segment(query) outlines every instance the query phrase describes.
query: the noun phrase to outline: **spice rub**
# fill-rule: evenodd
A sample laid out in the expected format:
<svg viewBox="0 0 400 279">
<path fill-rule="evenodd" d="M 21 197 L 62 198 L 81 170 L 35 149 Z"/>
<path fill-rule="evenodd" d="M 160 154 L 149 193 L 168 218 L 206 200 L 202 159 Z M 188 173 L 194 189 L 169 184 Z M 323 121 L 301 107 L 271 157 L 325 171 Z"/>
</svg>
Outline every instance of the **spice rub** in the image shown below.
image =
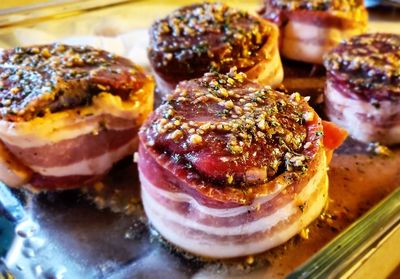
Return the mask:
<svg viewBox="0 0 400 279">
<path fill-rule="evenodd" d="M 183 7 L 173 12 L 166 17 L 155 22 L 150 29 L 150 46 L 148 52 L 149 59 L 156 76 L 157 84 L 163 96 L 173 90 L 179 81 L 200 77 L 205 73 L 211 71 L 228 72 L 234 65 L 239 71 L 248 72 L 249 79 L 257 81 L 262 84 L 274 86 L 280 83 L 283 77 L 282 67 L 278 50 L 278 30 L 274 25 L 260 18 L 251 15 L 247 12 L 235 9 L 221 3 L 203 3 Z"/>
<path fill-rule="evenodd" d="M 385 33 L 376 33 L 374 34 L 365 34 L 351 38 L 347 41 L 342 43 L 325 57 L 324 64 L 327 70 L 329 78 L 342 85 L 346 84 L 348 89 L 356 93 L 351 95 L 355 98 L 361 98 L 367 100 L 375 99 L 378 100 L 398 98 L 400 95 L 400 35 Z"/>
<path fill-rule="evenodd" d="M 102 92 L 107 92 L 125 99 L 132 97 L 130 93 L 135 91 L 141 87 L 146 79 L 145 75 L 131 62 L 126 59 L 105 51 L 86 46 L 72 46 L 60 44 L 26 47 L 20 47 L 0 52 L 0 118 L 12 121 L 27 121 L 50 112 L 55 112 L 70 108 L 91 104 L 92 97 Z"/>
<path fill-rule="evenodd" d="M 166 73 L 170 75 L 176 74 L 187 79 L 197 77 L 211 70 L 226 72 L 233 66 L 237 65 L 241 71 L 254 65 L 261 59 L 258 52 L 266 41 L 271 30 L 269 26 L 262 24 L 261 20 L 245 12 L 231 8 L 221 3 L 205 3 L 184 7 L 174 12 L 152 25 L 151 32 L 151 44 L 149 52 L 149 57 L 156 71 L 162 74 Z"/>
<path fill-rule="evenodd" d="M 146 131 L 146 136 L 156 149 L 173 155 L 176 160 L 182 163 L 205 179 L 221 184 L 241 186 L 257 183 L 264 183 L 271 180 L 284 171 L 296 171 L 303 172 L 307 170 L 308 161 L 314 156 L 311 145 L 322 136 L 322 131 L 316 130 L 310 134 L 309 129 L 311 123 L 317 123 L 315 113 L 297 92 L 289 96 L 273 90 L 269 87 L 264 87 L 248 81 L 243 73 L 238 73 L 233 70 L 226 74 L 206 74 L 203 78 L 181 83 L 172 95 L 168 96 L 166 102 L 158 108 L 150 127 Z"/>
</svg>

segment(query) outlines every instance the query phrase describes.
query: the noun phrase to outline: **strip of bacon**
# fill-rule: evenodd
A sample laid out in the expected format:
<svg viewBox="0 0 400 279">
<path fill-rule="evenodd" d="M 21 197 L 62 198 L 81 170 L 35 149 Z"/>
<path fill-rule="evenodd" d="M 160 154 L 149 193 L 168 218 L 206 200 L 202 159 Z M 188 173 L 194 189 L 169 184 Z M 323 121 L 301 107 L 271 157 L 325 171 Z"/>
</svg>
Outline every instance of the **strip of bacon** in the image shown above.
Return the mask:
<svg viewBox="0 0 400 279">
<path fill-rule="evenodd" d="M 144 209 L 151 223 L 168 241 L 181 248 L 198 255 L 214 258 L 226 258 L 243 256 L 261 252 L 281 244 L 302 230 L 320 214 L 326 204 L 328 187 L 327 168 L 327 155 L 341 140 L 337 127 L 327 123 L 324 137 L 322 120 L 298 94 L 286 95 L 248 81 L 243 75 L 232 73 L 230 75 L 206 74 L 203 78 L 182 82 L 163 104 L 152 114 L 141 129 L 138 162 Z M 242 139 L 243 144 L 237 144 L 232 138 Z M 299 146 L 295 145 L 296 139 L 301 139 Z M 325 141 L 325 137 L 336 137 Z M 278 166 L 273 170 L 274 161 Z M 277 135 L 274 127 L 280 131 Z"/>
<path fill-rule="evenodd" d="M 353 1 L 340 1 L 340 4 L 335 1 L 328 1 L 292 0 L 287 1 L 279 0 L 265 0 L 263 9 L 259 12 L 263 17 L 277 24 L 280 28 L 281 35 L 280 40 L 282 56 L 290 59 L 317 64 L 322 64 L 323 60 L 323 55 L 337 45 L 344 39 L 363 33 L 366 29 L 367 21 L 367 11 L 362 3 Z"/>
<path fill-rule="evenodd" d="M 71 46 L 55 44 L 5 50 L 0 55 L 1 90 L 0 131 L 0 179 L 11 187 L 25 187 L 36 190 L 54 190 L 81 187 L 104 176 L 115 163 L 137 150 L 137 131 L 153 108 L 153 80 L 141 69 L 127 59 L 103 51 L 83 46 Z"/>
</svg>

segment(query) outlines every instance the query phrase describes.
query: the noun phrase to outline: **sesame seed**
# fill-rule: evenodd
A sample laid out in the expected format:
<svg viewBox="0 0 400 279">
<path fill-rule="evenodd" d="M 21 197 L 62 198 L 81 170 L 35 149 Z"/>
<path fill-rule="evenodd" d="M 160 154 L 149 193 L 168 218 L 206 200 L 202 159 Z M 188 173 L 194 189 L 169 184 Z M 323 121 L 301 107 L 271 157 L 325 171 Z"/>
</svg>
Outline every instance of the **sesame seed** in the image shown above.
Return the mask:
<svg viewBox="0 0 400 279">
<path fill-rule="evenodd" d="M 210 129 L 211 124 L 209 123 L 211 122 L 208 122 L 204 124 L 199 127 L 201 129 L 205 131 L 209 129 Z"/>
<path fill-rule="evenodd" d="M 227 90 L 225 88 L 221 87 L 219 90 L 220 95 L 222 95 L 224 97 L 228 97 L 228 95 L 229 95 Z"/>
<path fill-rule="evenodd" d="M 247 256 L 245 262 L 246 260 L 246 264 L 251 265 L 254 263 L 254 257 L 252 256 Z"/>
<path fill-rule="evenodd" d="M 48 48 L 43 48 L 45 49 L 42 49 L 41 55 L 46 58 L 52 57 L 51 56 L 51 54 Z"/>
<path fill-rule="evenodd" d="M 232 145 L 228 147 L 229 151 L 233 154 L 239 154 L 243 152 L 243 148 L 241 146 L 237 145 Z"/>
<path fill-rule="evenodd" d="M 97 84 L 97 86 L 100 90 L 105 91 L 107 90 L 107 86 L 106 88 L 105 86 L 101 84 Z"/>
<path fill-rule="evenodd" d="M 16 87 L 13 87 L 10 91 L 12 92 L 10 93 L 16 94 L 20 92 L 20 88 Z"/>
<path fill-rule="evenodd" d="M 182 131 L 178 130 L 175 130 L 175 131 L 171 133 L 170 138 L 171 136 L 171 139 L 175 140 L 181 138 L 183 135 Z"/>
<path fill-rule="evenodd" d="M 189 137 L 189 142 L 192 144 L 200 144 L 202 142 L 202 138 L 201 136 L 197 134 L 194 134 Z"/>
<path fill-rule="evenodd" d="M 305 228 L 301 230 L 299 234 L 301 238 L 305 239 L 305 240 L 309 239 L 309 228 Z"/>
<path fill-rule="evenodd" d="M 163 127 L 168 130 L 174 128 L 174 127 L 173 123 L 168 123 Z"/>
<path fill-rule="evenodd" d="M 168 60 L 172 60 L 173 58 L 173 54 L 171 53 L 167 53 L 163 56 Z"/>
<path fill-rule="evenodd" d="M 306 142 L 304 145 L 304 149 L 308 149 L 311 145 L 311 142 Z"/>
<path fill-rule="evenodd" d="M 226 101 L 225 104 L 225 108 L 230 109 L 234 108 L 234 104 L 233 104 L 232 100 L 228 100 L 230 101 Z"/>
<path fill-rule="evenodd" d="M 11 104 L 11 100 L 10 99 L 6 99 L 2 101 L 2 104 L 5 106 L 10 106 Z"/>
<path fill-rule="evenodd" d="M 290 100 L 292 101 L 299 102 L 301 98 L 300 94 L 297 92 L 294 93 L 290 95 Z"/>
<path fill-rule="evenodd" d="M 158 126 L 157 129 L 158 133 L 161 134 L 165 134 L 167 130 L 168 129 L 163 128 L 162 126 Z"/>
<path fill-rule="evenodd" d="M 227 179 L 227 183 L 229 184 L 232 184 L 234 179 L 233 176 L 233 175 L 228 174 L 226 175 Z"/>
<path fill-rule="evenodd" d="M 307 112 L 303 114 L 303 119 L 308 122 L 313 120 L 314 118 L 314 113 L 312 112 Z"/>
<path fill-rule="evenodd" d="M 209 99 L 205 96 L 203 95 L 195 99 L 193 103 L 195 104 L 199 103 L 203 103 L 207 101 Z"/>
<path fill-rule="evenodd" d="M 262 119 L 258 122 L 257 121 L 257 126 L 262 130 L 264 130 L 266 126 L 265 125 L 265 121 L 266 120 Z"/>
</svg>

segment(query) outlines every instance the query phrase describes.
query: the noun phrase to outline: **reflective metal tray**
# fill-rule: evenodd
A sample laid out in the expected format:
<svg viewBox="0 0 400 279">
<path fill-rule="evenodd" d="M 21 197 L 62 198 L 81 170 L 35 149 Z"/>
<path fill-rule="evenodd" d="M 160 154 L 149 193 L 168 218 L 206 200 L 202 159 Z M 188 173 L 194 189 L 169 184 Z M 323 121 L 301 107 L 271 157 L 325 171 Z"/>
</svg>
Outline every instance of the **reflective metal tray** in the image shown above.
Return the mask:
<svg viewBox="0 0 400 279">
<path fill-rule="evenodd" d="M 23 209 L 8 199 L 7 209 L 15 214 L 14 222 L 4 221 L 5 226 L 15 226 L 15 237 L 3 260 L 7 267 L 16 278 L 278 278 L 286 277 L 293 278 L 366 278 L 372 274 L 376 278 L 382 278 L 391 273 L 400 262 L 400 189 L 400 149 L 394 147 L 392 156 L 386 157 L 369 154 L 365 145 L 349 140 L 333 157 L 330 169 L 330 201 L 328 210 L 305 231 L 285 244 L 260 255 L 227 261 L 207 261 L 178 251 L 165 242 L 147 223 L 140 204 L 136 167 L 131 157 L 117 165 L 104 183 L 109 187 L 56 193 L 34 194 L 18 191 L 12 192 L 23 205 Z M 0 47 L 5 47 L 61 41 L 92 44 L 124 54 L 146 67 L 146 30 L 153 20 L 190 1 L 88 1 L 63 1 L 56 3 L 0 12 Z M 371 10 L 371 30 L 400 32 L 399 11 L 384 9 Z M 231 5 L 252 11 L 259 8 L 259 1 L 229 1 Z M 5 245 L 10 245 L 8 230 L 4 229 L 0 234 Z M 294 71 L 305 66 L 285 62 L 285 67 Z M 5 221 L 5 211 L 0 211 Z"/>
</svg>

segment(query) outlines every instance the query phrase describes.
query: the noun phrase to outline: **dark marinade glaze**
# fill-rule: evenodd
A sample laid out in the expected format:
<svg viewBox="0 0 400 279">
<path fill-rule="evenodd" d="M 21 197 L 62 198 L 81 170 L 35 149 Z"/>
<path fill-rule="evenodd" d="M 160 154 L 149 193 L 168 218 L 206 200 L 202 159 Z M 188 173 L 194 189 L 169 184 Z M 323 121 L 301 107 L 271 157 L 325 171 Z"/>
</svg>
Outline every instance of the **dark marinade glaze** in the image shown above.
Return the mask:
<svg viewBox="0 0 400 279">
<path fill-rule="evenodd" d="M 301 12 L 326 13 L 326 20 L 333 23 L 335 20 L 327 14 L 336 15 L 344 18 L 349 17 L 359 9 L 364 7 L 362 0 L 265 0 L 263 8 L 259 12 L 263 17 L 279 25 L 279 26 L 284 25 L 287 20 L 287 14 L 293 12 Z M 304 14 L 301 16 L 306 17 L 311 15 Z M 316 24 L 322 24 L 317 19 Z"/>
<path fill-rule="evenodd" d="M 0 118 L 12 121 L 28 121 L 38 116 L 42 116 L 49 112 L 55 112 L 90 104 L 93 96 L 103 92 L 108 92 L 114 95 L 119 95 L 123 99 L 127 99 L 130 94 L 141 88 L 146 77 L 133 63 L 126 59 L 105 51 L 86 46 L 72 46 L 60 44 L 51 44 L 17 48 L 5 50 L 0 53 Z"/>
<path fill-rule="evenodd" d="M 360 99 L 368 101 L 395 100 L 399 100 L 400 96 L 400 35 L 385 33 L 377 33 L 373 34 L 365 34 L 353 37 L 347 41 L 343 42 L 328 54 L 324 59 L 324 64 L 328 73 L 328 78 L 336 89 L 347 97 L 354 99 Z"/>
<path fill-rule="evenodd" d="M 298 93 L 287 95 L 248 81 L 243 74 L 232 71 L 226 74 L 209 73 L 199 79 L 181 82 L 176 89 L 168 98 L 152 115 L 141 129 L 140 136 L 142 144 L 160 154 L 165 154 L 178 164 L 185 166 L 188 172 L 200 179 L 217 185 L 241 188 L 270 181 L 286 171 L 288 176 L 304 174 L 310 162 L 318 151 L 319 145 L 315 144 L 322 135 L 322 128 L 319 118 L 305 100 L 300 97 Z M 249 179 L 249 171 L 255 168 L 261 169 L 265 176 L 260 179 Z M 313 121 L 304 121 L 311 116 Z"/>
<path fill-rule="evenodd" d="M 263 24 L 262 19 L 252 16 L 246 12 L 231 8 L 221 3 L 205 3 L 186 6 L 175 11 L 166 17 L 155 22 L 150 29 L 150 46 L 148 52 L 149 59 L 154 70 L 165 80 L 176 81 L 198 77 L 211 70 L 217 70 L 221 72 L 228 72 L 231 67 L 235 66 L 241 71 L 245 71 L 259 62 L 263 58 L 258 52 L 268 39 L 270 32 L 270 26 Z"/>
<path fill-rule="evenodd" d="M 356 8 L 362 4 L 362 1 L 352 0 L 268 0 L 267 2 L 272 6 L 279 9 L 288 10 L 301 10 L 324 11 L 343 11 L 345 12 L 350 11 Z"/>
</svg>

